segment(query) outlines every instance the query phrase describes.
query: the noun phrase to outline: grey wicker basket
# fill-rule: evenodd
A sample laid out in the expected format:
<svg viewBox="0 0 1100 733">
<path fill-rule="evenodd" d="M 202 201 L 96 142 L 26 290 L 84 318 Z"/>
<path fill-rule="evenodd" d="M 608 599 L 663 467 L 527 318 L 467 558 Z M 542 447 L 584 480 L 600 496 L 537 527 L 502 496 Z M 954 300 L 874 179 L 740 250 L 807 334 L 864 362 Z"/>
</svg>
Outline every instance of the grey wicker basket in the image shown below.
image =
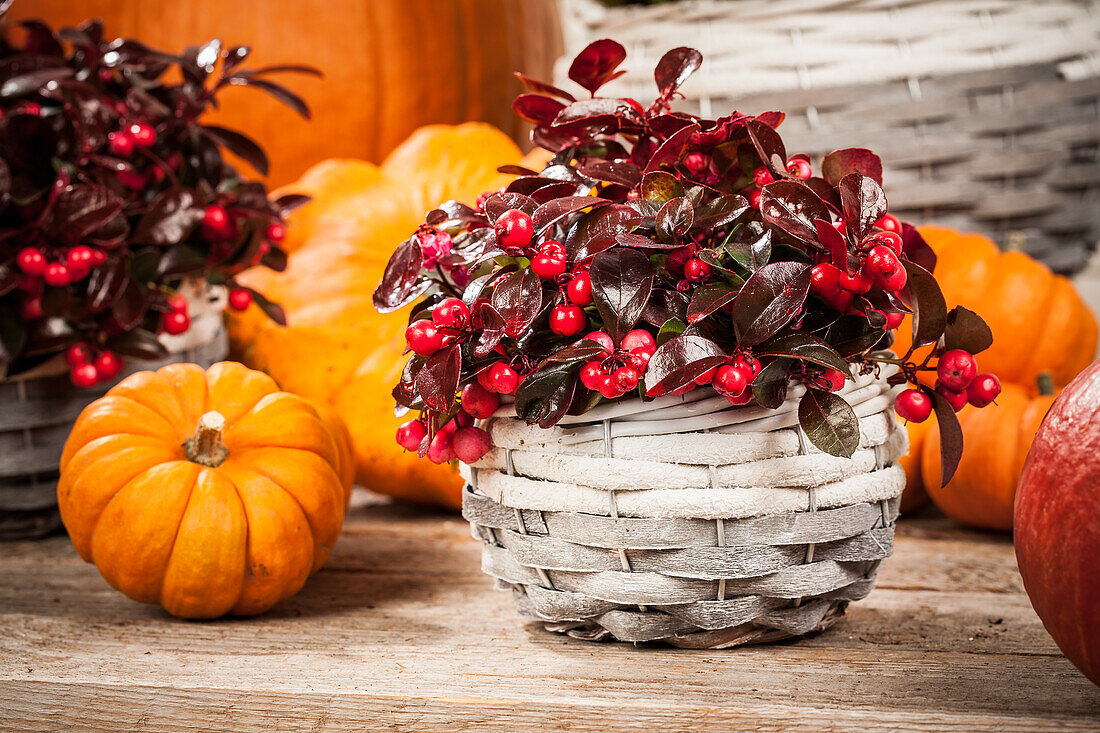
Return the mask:
<svg viewBox="0 0 1100 733">
<path fill-rule="evenodd" d="M 1061 272 L 1079 271 L 1100 239 L 1100 5 L 1091 0 L 904 0 L 698 0 L 610 9 L 591 0 L 563 0 L 567 56 L 595 38 L 613 37 L 626 45 L 630 72 L 607 90 L 641 98 L 652 94 L 652 70 L 663 51 L 678 45 L 693 45 L 705 54 L 704 66 L 684 87 L 680 108 L 710 118 L 736 108 L 747 113 L 775 109 L 789 113 L 782 131 L 789 150 L 820 156 L 842 146 L 870 147 L 881 154 L 886 165 L 885 184 L 893 212 L 918 223 L 933 223 L 989 234 L 1001 245 L 1022 249 Z M 565 64 L 559 64 L 559 82 L 564 83 Z"/>
<path fill-rule="evenodd" d="M 483 541 L 483 570 L 514 595 L 519 613 L 575 638 L 665 643 L 687 648 L 716 648 L 779 640 L 824 629 L 841 616 L 847 604 L 870 593 L 881 560 L 890 554 L 905 472 L 894 461 L 907 450 L 907 432 L 896 427 L 892 411 L 893 389 L 870 375 L 851 381 L 841 393 L 860 417 L 861 446 L 851 459 L 830 457 L 814 449 L 797 426 L 798 385 L 780 409 L 735 408 L 708 389 L 646 403 L 634 399 L 601 407 L 546 431 L 500 413 L 488 422 L 495 448 L 477 464 L 461 467 L 468 483 L 462 508 L 475 537 Z"/>
<path fill-rule="evenodd" d="M 71 383 L 60 357 L 25 375 L 0 381 L 0 540 L 26 539 L 46 536 L 62 526 L 57 508 L 58 466 L 64 444 L 75 420 L 86 405 L 102 396 L 110 387 L 136 371 L 155 369 L 171 363 L 192 362 L 208 366 L 226 358 L 229 352 L 227 334 L 221 322 L 224 295 L 220 289 L 205 289 L 191 298 L 192 328 L 184 336 L 162 337 L 170 353 L 163 361 L 132 361 L 112 384 L 102 384 L 90 389 L 76 389 Z"/>
</svg>

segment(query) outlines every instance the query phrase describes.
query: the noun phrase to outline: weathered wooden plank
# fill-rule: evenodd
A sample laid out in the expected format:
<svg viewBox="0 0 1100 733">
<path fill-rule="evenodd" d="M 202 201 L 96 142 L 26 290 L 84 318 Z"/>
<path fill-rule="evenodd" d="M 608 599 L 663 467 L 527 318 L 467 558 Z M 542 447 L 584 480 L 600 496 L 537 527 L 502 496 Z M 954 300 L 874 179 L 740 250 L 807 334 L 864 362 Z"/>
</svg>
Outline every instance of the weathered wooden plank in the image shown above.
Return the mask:
<svg viewBox="0 0 1100 733">
<path fill-rule="evenodd" d="M 1006 537 L 960 530 L 940 519 L 900 522 L 895 555 L 884 562 L 878 588 L 829 631 L 801 642 L 727 651 L 689 651 L 615 644 L 594 645 L 553 635 L 517 619 L 509 595 L 495 592 L 479 569 L 480 546 L 460 519 L 377 506 L 352 515 L 330 563 L 298 596 L 260 618 L 189 624 L 123 598 L 76 556 L 66 538 L 0 545 L 0 704 L 6 726 L 21 730 L 140 728 L 169 732 L 220 729 L 400 730 L 547 729 L 597 730 L 650 728 L 776 730 L 878 728 L 897 730 L 1094 730 L 1100 715 L 1100 693 L 1058 653 L 1021 591 L 1009 542 Z"/>
</svg>

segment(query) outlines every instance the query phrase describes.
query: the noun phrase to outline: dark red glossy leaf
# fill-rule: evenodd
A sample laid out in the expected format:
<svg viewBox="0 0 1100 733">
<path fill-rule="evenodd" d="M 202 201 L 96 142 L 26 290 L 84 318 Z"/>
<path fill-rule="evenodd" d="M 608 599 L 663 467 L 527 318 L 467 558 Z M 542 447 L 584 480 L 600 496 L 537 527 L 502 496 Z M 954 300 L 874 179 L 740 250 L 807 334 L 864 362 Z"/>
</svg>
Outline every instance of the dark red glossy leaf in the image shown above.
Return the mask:
<svg viewBox="0 0 1100 733">
<path fill-rule="evenodd" d="M 0 300 L 0 378 L 4 378 L 7 373 L 7 368 L 22 352 L 27 342 L 27 331 L 17 306 L 10 300 Z"/>
<path fill-rule="evenodd" d="M 650 158 L 646 166 L 646 173 L 657 170 L 662 166 L 675 164 L 685 156 L 692 137 L 700 132 L 700 127 L 696 122 L 682 128 L 667 138 L 657 149 Z"/>
<path fill-rule="evenodd" d="M 604 84 L 617 76 L 615 71 L 626 57 L 626 50 L 622 45 L 612 39 L 601 39 L 591 43 L 574 58 L 567 72 L 568 78 L 593 94 Z"/>
<path fill-rule="evenodd" d="M 839 187 L 842 204 L 843 217 L 849 237 L 858 242 L 869 232 L 875 223 L 887 213 L 887 199 L 880 185 L 871 178 L 859 173 L 851 173 L 841 180 Z"/>
<path fill-rule="evenodd" d="M 756 401 L 761 405 L 770 409 L 778 408 L 785 401 L 790 378 L 790 369 L 793 362 L 788 358 L 778 357 L 767 363 L 753 382 L 752 387 Z"/>
<path fill-rule="evenodd" d="M 146 297 L 143 289 L 131 279 L 126 283 L 118 297 L 114 299 L 112 309 L 115 318 L 124 330 L 132 329 L 138 324 L 144 314 L 146 307 Z"/>
<path fill-rule="evenodd" d="M 739 292 L 739 288 L 724 282 L 713 282 L 698 288 L 693 292 L 687 312 L 687 323 L 697 323 L 733 301 Z"/>
<path fill-rule="evenodd" d="M 669 97 L 701 66 L 703 57 L 701 53 L 694 48 L 680 47 L 667 51 L 659 61 L 654 73 L 654 77 L 661 96 Z"/>
<path fill-rule="evenodd" d="M 922 391 L 932 399 L 940 440 L 941 464 L 941 487 L 946 486 L 956 472 L 963 451 L 964 437 L 958 417 L 954 410 L 944 397 L 930 388 L 921 386 Z"/>
<path fill-rule="evenodd" d="M 279 325 L 283 326 L 287 326 L 287 319 L 285 311 L 280 305 L 272 301 L 256 289 L 249 287 L 244 288 L 251 293 L 253 300 L 256 304 L 267 317 Z"/>
<path fill-rule="evenodd" d="M 521 118 L 538 125 L 549 126 L 558 115 L 567 106 L 560 101 L 540 94 L 529 93 L 518 95 L 512 104 L 513 111 Z"/>
<path fill-rule="evenodd" d="M 493 306 L 504 319 L 504 331 L 510 338 L 517 338 L 525 332 L 538 315 L 542 307 L 542 284 L 539 276 L 529 269 L 507 273 L 498 282 L 494 288 L 491 300 Z"/>
<path fill-rule="evenodd" d="M 814 223 L 818 240 L 829 254 L 829 262 L 841 269 L 850 272 L 847 240 L 829 222 L 821 219 L 815 219 Z"/>
<path fill-rule="evenodd" d="M 490 222 L 494 222 L 508 210 L 517 209 L 532 215 L 539 206 L 526 195 L 506 192 L 507 193 L 497 193 L 487 197 L 483 205 L 483 209 Z"/>
<path fill-rule="evenodd" d="M 123 200 L 111 190 L 103 186 L 90 184 L 72 185 L 61 192 L 50 207 L 45 226 L 52 236 L 72 244 L 79 244 L 84 238 L 102 227 L 121 212 L 124 205 Z"/>
<path fill-rule="evenodd" d="M 647 250 L 662 250 L 669 251 L 681 248 L 683 246 L 680 242 L 674 241 L 659 241 L 646 236 L 633 233 L 616 234 L 613 241 L 621 246 Z"/>
<path fill-rule="evenodd" d="M 881 160 L 878 155 L 867 149 L 861 148 L 847 148 L 834 151 L 825 156 L 821 168 L 823 176 L 827 182 L 838 187 L 843 178 L 852 173 L 859 173 L 872 179 L 881 186 L 883 181 L 882 175 L 883 171 Z"/>
<path fill-rule="evenodd" d="M 522 82 L 525 87 L 533 92 L 545 94 L 563 99 L 570 102 L 576 101 L 574 96 L 568 92 L 561 89 L 550 84 L 536 80 L 519 72 L 513 72 L 514 76 Z"/>
<path fill-rule="evenodd" d="M 908 222 L 902 222 L 903 252 L 904 256 L 932 274 L 935 270 L 937 259 L 936 254 L 925 241 L 917 228 Z"/>
<path fill-rule="evenodd" d="M 418 239 L 414 236 L 404 241 L 395 251 L 388 262 L 382 280 L 373 293 L 373 303 L 376 309 L 383 313 L 392 312 L 411 302 L 431 284 L 421 280 L 420 275 L 423 264 L 423 258 Z"/>
<path fill-rule="evenodd" d="M 726 194 L 713 199 L 695 211 L 695 227 L 699 229 L 713 229 L 727 225 L 735 221 L 751 209 L 749 202 L 742 196 L 734 194 Z"/>
<path fill-rule="evenodd" d="M 787 159 L 786 149 L 781 138 L 774 128 L 757 118 L 749 121 L 746 126 L 750 138 L 757 152 L 764 164 L 774 172 L 785 171 L 785 166 Z"/>
<path fill-rule="evenodd" d="M 482 301 L 475 304 L 472 313 L 472 325 L 478 332 L 472 344 L 472 352 L 475 357 L 483 358 L 489 355 L 505 336 L 505 321 L 498 311 L 489 304 Z"/>
<path fill-rule="evenodd" d="M 595 253 L 591 248 L 591 244 L 598 240 L 614 241 L 616 235 L 628 233 L 640 223 L 643 217 L 629 207 L 621 204 L 611 204 L 589 212 L 574 225 L 567 236 L 565 244 L 570 256 L 574 261 L 583 259 Z"/>
<path fill-rule="evenodd" d="M 154 200 L 140 220 L 134 233 L 134 241 L 162 246 L 183 242 L 203 218 L 204 209 L 192 190 L 176 186 L 165 191 Z"/>
<path fill-rule="evenodd" d="M 460 345 L 454 345 L 441 349 L 428 358 L 416 378 L 416 390 L 426 405 L 430 408 L 446 412 L 450 411 L 454 405 L 457 394 L 462 362 Z"/>
<path fill-rule="evenodd" d="M 810 266 L 801 263 L 782 261 L 766 265 L 754 273 L 746 282 L 734 302 L 732 318 L 740 344 L 744 346 L 755 346 L 775 334 L 800 312 L 809 290 L 810 278 Z"/>
<path fill-rule="evenodd" d="M 523 166 L 511 164 L 497 166 L 497 172 L 509 175 L 524 176 L 538 176 L 538 172 Z"/>
<path fill-rule="evenodd" d="M 979 353 L 989 348 L 993 342 L 993 335 L 988 325 L 978 314 L 962 306 L 956 306 L 947 315 L 944 337 L 946 350 L 961 349 L 973 354 Z"/>
<path fill-rule="evenodd" d="M 734 261 L 751 273 L 755 272 L 767 264 L 771 256 L 772 244 L 772 230 L 765 230 L 759 237 L 743 239 L 726 242 L 723 246 L 723 250 L 730 254 Z"/>
<path fill-rule="evenodd" d="M 817 239 L 817 232 L 814 219 L 830 220 L 828 208 L 821 199 L 806 186 L 799 182 L 787 180 L 773 182 L 763 187 L 760 199 L 760 213 L 765 222 L 777 227 L 801 242 L 816 245 Z"/>
<path fill-rule="evenodd" d="M 262 90 L 292 109 L 304 119 L 311 119 L 311 113 L 307 103 L 301 96 L 282 85 L 265 79 L 259 79 L 248 75 L 245 82 L 248 86 Z"/>
<path fill-rule="evenodd" d="M 648 256 L 636 250 L 625 248 L 614 248 L 598 254 L 593 260 L 590 271 L 594 301 L 607 331 L 617 343 L 640 319 L 653 286 L 654 272 Z"/>
<path fill-rule="evenodd" d="M 555 128 L 578 124 L 587 126 L 612 125 L 617 125 L 620 119 L 636 122 L 641 121 L 636 110 L 624 101 L 610 98 L 585 99 L 571 103 L 562 109 L 551 125 Z"/>
<path fill-rule="evenodd" d="M 655 171 L 645 174 L 641 181 L 641 195 L 643 199 L 654 202 L 661 205 L 674 198 L 685 196 L 686 192 L 679 180 L 670 173 L 663 171 Z"/>
<path fill-rule="evenodd" d="M 57 66 L 36 70 L 7 79 L 0 86 L 0 98 L 12 98 L 21 97 L 36 92 L 48 83 L 65 79 L 71 78 L 76 74 L 73 69 L 63 66 Z"/>
<path fill-rule="evenodd" d="M 794 331 L 778 335 L 758 345 L 754 350 L 754 354 L 787 357 L 848 373 L 849 368 L 847 361 L 829 344 L 819 337 L 805 332 Z"/>
<path fill-rule="evenodd" d="M 830 325 L 826 334 L 826 340 L 844 359 L 849 359 L 865 353 L 881 341 L 884 336 L 883 329 L 872 326 L 866 318 L 860 315 L 844 315 Z"/>
<path fill-rule="evenodd" d="M 678 197 L 670 200 L 662 206 L 657 215 L 655 224 L 658 236 L 666 242 L 679 242 L 687 233 L 694 222 L 694 209 L 687 197 Z"/>
<path fill-rule="evenodd" d="M 713 341 L 702 336 L 685 334 L 670 339 L 659 347 L 650 359 L 645 376 L 646 395 L 658 396 L 674 391 L 691 383 L 697 378 L 709 370 L 724 363 L 728 358 L 725 352 Z"/>
<path fill-rule="evenodd" d="M 839 214 L 841 210 L 841 202 L 839 194 L 834 186 L 830 184 L 824 179 L 820 177 L 812 177 L 802 181 L 804 185 L 811 189 L 814 193 L 834 211 Z"/>
<path fill-rule="evenodd" d="M 947 313 L 946 302 L 938 283 L 930 273 L 914 263 L 903 260 L 908 276 L 907 288 L 911 299 L 911 306 L 914 313 L 912 321 L 913 331 L 912 346 L 916 348 L 937 342 L 947 326 Z"/>
<path fill-rule="evenodd" d="M 830 392 L 810 387 L 799 401 L 798 410 L 799 425 L 814 446 L 826 453 L 840 458 L 850 458 L 858 447 L 860 439 L 858 423 L 858 419 L 852 407 L 840 396 Z"/>
<path fill-rule="evenodd" d="M 559 199 L 576 195 L 578 188 L 576 184 L 569 182 L 559 182 L 550 183 L 534 190 L 530 195 L 533 201 L 540 205 Z"/>
<path fill-rule="evenodd" d="M 108 342 L 108 347 L 120 355 L 131 358 L 146 360 L 158 360 L 167 357 L 167 350 L 155 334 L 141 327 L 113 337 Z"/>
<path fill-rule="evenodd" d="M 575 366 L 567 364 L 551 364 L 546 367 L 540 368 L 525 377 L 516 393 L 515 408 L 518 416 L 530 424 L 535 424 L 547 429 L 557 422 L 567 413 L 578 383 Z"/>
<path fill-rule="evenodd" d="M 645 322 L 660 328 L 670 321 L 676 319 L 686 323 L 689 300 L 686 294 L 674 289 L 662 288 L 655 288 L 643 313 L 643 318 Z"/>
<path fill-rule="evenodd" d="M 615 183 L 630 188 L 636 187 L 642 176 L 641 168 L 629 161 L 610 161 L 596 158 L 589 161 L 577 169 L 581 175 L 594 180 Z"/>
<path fill-rule="evenodd" d="M 568 196 L 570 197 L 557 198 L 539 206 L 532 216 L 534 228 L 538 232 L 542 232 L 565 217 L 587 208 L 598 208 L 609 203 L 607 200 L 588 196 Z"/>
<path fill-rule="evenodd" d="M 269 171 L 269 162 L 267 156 L 256 142 L 249 137 L 239 132 L 215 125 L 202 125 L 200 129 L 217 144 L 222 146 L 246 162 L 262 175 L 266 176 Z"/>
<path fill-rule="evenodd" d="M 112 257 L 103 265 L 94 269 L 88 279 L 87 293 L 90 297 L 89 306 L 93 311 L 97 311 L 110 305 L 119 297 L 129 282 L 129 275 L 126 262 L 123 258 Z"/>
</svg>

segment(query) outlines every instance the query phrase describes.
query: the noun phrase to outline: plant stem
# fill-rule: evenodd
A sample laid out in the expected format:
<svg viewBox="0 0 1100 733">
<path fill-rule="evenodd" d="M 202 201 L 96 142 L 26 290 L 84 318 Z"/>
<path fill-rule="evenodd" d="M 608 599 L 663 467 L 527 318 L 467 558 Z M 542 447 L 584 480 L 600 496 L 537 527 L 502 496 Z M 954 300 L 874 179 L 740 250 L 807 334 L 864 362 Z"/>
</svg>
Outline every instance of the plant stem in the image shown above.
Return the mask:
<svg viewBox="0 0 1100 733">
<path fill-rule="evenodd" d="M 210 411 L 200 417 L 194 436 L 186 440 L 184 444 L 185 453 L 188 460 L 209 467 L 217 467 L 228 458 L 229 452 L 221 440 L 221 436 L 226 424 L 226 419 L 222 414 L 216 411 Z"/>
</svg>

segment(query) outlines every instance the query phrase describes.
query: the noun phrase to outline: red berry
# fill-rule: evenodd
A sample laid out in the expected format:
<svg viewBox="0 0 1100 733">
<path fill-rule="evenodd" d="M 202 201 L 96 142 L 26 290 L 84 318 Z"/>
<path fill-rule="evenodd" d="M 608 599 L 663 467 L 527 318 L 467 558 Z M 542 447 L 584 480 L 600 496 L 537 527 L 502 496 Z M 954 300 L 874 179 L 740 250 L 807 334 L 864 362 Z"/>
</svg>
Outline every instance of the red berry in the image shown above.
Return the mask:
<svg viewBox="0 0 1100 733">
<path fill-rule="evenodd" d="M 954 390 L 937 380 L 935 387 L 936 392 L 946 399 L 956 413 L 966 406 L 968 398 L 966 391 Z"/>
<path fill-rule="evenodd" d="M 69 285 L 72 281 L 71 273 L 65 264 L 57 263 L 49 263 L 46 267 L 43 273 L 43 279 L 49 285 L 56 287 L 64 287 Z"/>
<path fill-rule="evenodd" d="M 126 131 L 132 140 L 134 145 L 145 148 L 151 146 L 156 143 L 157 136 L 153 127 L 145 123 L 138 122 L 130 125 Z"/>
<path fill-rule="evenodd" d="M 452 439 L 453 451 L 456 457 L 461 461 L 468 464 L 476 462 L 488 452 L 491 446 L 490 435 L 483 429 L 471 426 L 467 426 L 457 429 Z"/>
<path fill-rule="evenodd" d="M 812 174 L 812 170 L 810 162 L 803 158 L 793 158 L 787 162 L 786 169 L 789 174 L 799 179 L 806 179 L 810 178 Z"/>
<path fill-rule="evenodd" d="M 897 233 L 890 231 L 875 233 L 863 241 L 870 246 L 881 245 L 887 247 L 897 254 L 901 254 L 904 243 L 902 237 Z"/>
<path fill-rule="evenodd" d="M 98 372 L 93 364 L 85 363 L 73 367 L 70 373 L 71 382 L 76 386 L 82 388 L 87 388 L 95 385 L 99 380 Z"/>
<path fill-rule="evenodd" d="M 750 206 L 754 209 L 760 209 L 761 195 L 762 197 L 761 189 L 757 188 L 750 193 L 749 200 Z"/>
<path fill-rule="evenodd" d="M 432 309 L 432 320 L 437 326 L 463 329 L 470 323 L 470 311 L 468 307 L 461 299 L 454 297 L 447 297 Z"/>
<path fill-rule="evenodd" d="M 624 366 L 619 368 L 611 375 L 616 387 L 624 393 L 634 390 L 638 385 L 641 378 L 640 371 L 631 366 Z"/>
<path fill-rule="evenodd" d="M 32 247 L 25 247 L 18 252 L 16 260 L 18 267 L 25 273 L 37 277 L 42 275 L 46 269 L 47 263 L 45 257 L 41 251 Z"/>
<path fill-rule="evenodd" d="M 823 300 L 831 309 L 842 312 L 846 312 L 851 306 L 855 298 L 855 293 L 845 290 L 841 290 L 831 296 L 823 296 Z"/>
<path fill-rule="evenodd" d="M 705 386 L 711 384 L 717 371 L 718 367 L 713 367 L 700 375 L 693 380 L 694 384 L 701 386 Z"/>
<path fill-rule="evenodd" d="M 576 272 L 566 287 L 566 291 L 569 301 L 578 306 L 586 306 L 593 303 L 591 278 L 588 272 Z"/>
<path fill-rule="evenodd" d="M 649 362 L 656 350 L 656 345 L 652 346 L 639 346 L 629 351 L 629 359 L 631 364 L 640 371 L 644 372 Z"/>
<path fill-rule="evenodd" d="M 603 379 L 606 375 L 602 367 L 601 362 L 597 360 L 593 360 L 586 363 L 582 368 L 579 375 L 581 383 L 588 389 L 593 390 L 597 390 Z"/>
<path fill-rule="evenodd" d="M 920 389 L 907 389 L 899 394 L 895 400 L 895 410 L 900 417 L 905 420 L 919 423 L 925 421 L 931 413 L 933 406 L 931 398 Z"/>
<path fill-rule="evenodd" d="M 937 370 L 938 381 L 951 390 L 960 391 L 966 390 L 975 379 L 978 373 L 976 360 L 970 353 L 960 349 L 953 349 L 943 354 L 938 361 Z"/>
<path fill-rule="evenodd" d="M 432 463 L 439 464 L 447 463 L 455 458 L 455 453 L 453 443 L 454 430 L 441 429 L 434 436 L 429 446 L 427 453 L 428 458 Z"/>
<path fill-rule="evenodd" d="M 748 384 L 747 372 L 742 368 L 727 364 L 717 368 L 712 382 L 715 389 L 722 394 L 731 395 L 739 395 L 744 391 Z"/>
<path fill-rule="evenodd" d="M 285 225 L 278 221 L 270 223 L 267 227 L 265 235 L 267 240 L 277 243 L 284 241 L 286 237 L 287 231 Z"/>
<path fill-rule="evenodd" d="M 414 322 L 406 329 L 405 336 L 408 347 L 415 353 L 424 357 L 428 357 L 437 352 L 443 346 L 443 337 L 434 324 L 430 321 L 422 319 Z"/>
<path fill-rule="evenodd" d="M 1001 391 L 1001 385 L 999 379 L 992 373 L 979 374 L 966 389 L 968 402 L 972 405 L 979 408 L 987 406 L 994 401 Z"/>
<path fill-rule="evenodd" d="M 588 334 L 583 338 L 594 341 L 603 346 L 607 355 L 611 355 L 615 349 L 615 345 L 613 340 L 606 332 L 600 331 L 596 331 Z"/>
<path fill-rule="evenodd" d="M 190 327 L 190 318 L 186 313 L 180 312 L 172 312 L 162 315 L 162 325 L 165 332 L 171 335 L 177 335 L 187 331 Z"/>
<path fill-rule="evenodd" d="M 243 311 L 248 308 L 252 301 L 252 295 L 247 289 L 240 288 L 230 291 L 228 298 L 229 306 L 233 309 L 239 311 Z"/>
<path fill-rule="evenodd" d="M 567 268 L 566 258 L 553 255 L 539 254 L 531 260 L 531 268 L 542 280 L 552 280 L 563 274 Z"/>
<path fill-rule="evenodd" d="M 418 420 L 411 420 L 400 425 L 396 432 L 396 442 L 406 450 L 413 451 L 417 451 L 427 432 L 426 428 L 423 423 Z"/>
<path fill-rule="evenodd" d="M 739 394 L 735 395 L 730 394 L 725 396 L 731 405 L 738 406 L 745 405 L 753 401 L 754 397 L 754 393 L 750 386 L 748 387 Z"/>
<path fill-rule="evenodd" d="M 529 214 L 520 210 L 512 209 L 502 214 L 495 223 L 495 227 L 500 245 L 507 248 L 525 248 L 531 243 L 534 233 L 532 220 Z"/>
<path fill-rule="evenodd" d="M 737 355 L 733 362 L 733 365 L 746 371 L 748 375 L 748 380 L 750 384 L 759 374 L 762 368 L 759 360 L 749 354 L 742 353 Z"/>
<path fill-rule="evenodd" d="M 580 307 L 571 305 L 558 305 L 553 308 L 550 315 L 550 327 L 553 332 L 562 336 L 574 336 L 581 332 L 587 325 L 587 319 L 584 312 Z"/>
<path fill-rule="evenodd" d="M 471 382 L 464 387 L 461 393 L 461 407 L 465 412 L 478 419 L 485 419 L 490 417 L 500 405 L 500 398 L 486 389 L 477 382 Z"/>
<path fill-rule="evenodd" d="M 202 224 L 203 229 L 209 238 L 214 239 L 228 239 L 233 233 L 233 222 L 227 210 L 223 207 L 219 205 L 211 205 L 205 208 Z"/>
<path fill-rule="evenodd" d="M 845 270 L 838 270 L 838 281 L 841 289 L 850 293 L 861 294 L 867 293 L 871 288 L 873 284 L 873 279 L 861 271 L 850 276 Z"/>
<path fill-rule="evenodd" d="M 73 248 L 67 253 L 66 260 L 67 267 L 72 271 L 80 271 L 87 272 L 92 268 L 95 257 L 93 250 L 87 246 L 81 245 Z"/>
<path fill-rule="evenodd" d="M 844 385 L 848 376 L 838 370 L 825 368 L 822 372 L 810 378 L 811 384 L 822 389 L 833 392 L 839 391 Z"/>
<path fill-rule="evenodd" d="M 820 263 L 811 268 L 811 291 L 824 298 L 836 296 L 840 291 L 840 269 L 829 263 Z"/>
<path fill-rule="evenodd" d="M 886 313 L 886 330 L 893 330 L 899 327 L 905 318 L 905 313 L 895 311 Z"/>
<path fill-rule="evenodd" d="M 626 393 L 619 388 L 613 375 L 604 375 L 598 383 L 597 390 L 605 399 L 616 399 Z"/>
<path fill-rule="evenodd" d="M 470 426 L 474 424 L 475 417 L 464 410 L 460 410 L 448 425 L 449 426 L 453 424 L 454 429 Z"/>
<path fill-rule="evenodd" d="M 93 363 L 100 381 L 105 381 L 115 378 L 121 371 L 123 367 L 123 360 L 111 351 L 105 350 L 95 359 Z"/>
<path fill-rule="evenodd" d="M 483 384 L 487 390 L 494 393 L 510 395 L 514 394 L 519 385 L 519 375 L 512 367 L 503 362 L 497 362 L 488 369 L 486 378 L 487 384 Z"/>
<path fill-rule="evenodd" d="M 119 156 L 127 157 L 133 153 L 135 146 L 135 141 L 131 136 L 124 132 L 113 132 L 108 134 L 109 146 L 112 153 Z"/>
<path fill-rule="evenodd" d="M 107 256 L 106 252 L 100 249 L 92 249 L 92 266 L 97 267 L 102 265 L 106 262 Z"/>
<path fill-rule="evenodd" d="M 897 255 L 892 249 L 883 245 L 876 245 L 868 253 L 863 261 L 864 276 L 873 280 L 879 287 L 889 291 L 897 291 L 904 287 L 907 281 L 907 273 Z"/>
<path fill-rule="evenodd" d="M 564 246 L 561 242 L 554 240 L 548 240 L 539 246 L 538 250 L 539 254 L 555 258 L 566 258 L 566 250 Z"/>
<path fill-rule="evenodd" d="M 753 173 L 753 180 L 755 185 L 760 188 L 773 182 L 774 182 L 774 177 L 766 167 L 762 166 L 755 169 Z"/>
<path fill-rule="evenodd" d="M 147 182 L 146 175 L 142 172 L 132 168 L 124 168 L 124 169 L 116 171 L 115 176 L 122 185 L 132 190 L 140 190 L 144 188 Z"/>
<path fill-rule="evenodd" d="M 710 168 L 711 157 L 703 152 L 695 151 L 684 157 L 683 164 L 693 175 L 699 175 Z"/>
<path fill-rule="evenodd" d="M 65 359 L 69 366 L 72 367 L 91 361 L 91 350 L 87 343 L 77 343 L 68 347 L 65 352 Z"/>
<path fill-rule="evenodd" d="M 177 312 L 186 314 L 189 309 L 189 304 L 185 297 L 177 292 L 167 298 L 167 304 L 171 312 Z"/>
<path fill-rule="evenodd" d="M 623 336 L 621 343 L 621 348 L 626 351 L 633 352 L 639 349 L 656 349 L 656 340 L 649 332 L 643 329 L 633 329 Z"/>
<path fill-rule="evenodd" d="M 26 297 L 21 304 L 21 315 L 25 321 L 35 320 L 42 317 L 44 313 L 42 306 L 42 301 L 40 296 L 35 295 Z"/>
<path fill-rule="evenodd" d="M 874 226 L 887 232 L 900 234 L 902 230 L 900 221 L 894 216 L 890 214 L 886 214 L 876 222 Z"/>
<path fill-rule="evenodd" d="M 697 283 L 705 281 L 712 274 L 712 269 L 710 265 L 698 258 L 691 258 L 684 264 L 684 272 L 685 278 L 693 282 Z"/>
</svg>

